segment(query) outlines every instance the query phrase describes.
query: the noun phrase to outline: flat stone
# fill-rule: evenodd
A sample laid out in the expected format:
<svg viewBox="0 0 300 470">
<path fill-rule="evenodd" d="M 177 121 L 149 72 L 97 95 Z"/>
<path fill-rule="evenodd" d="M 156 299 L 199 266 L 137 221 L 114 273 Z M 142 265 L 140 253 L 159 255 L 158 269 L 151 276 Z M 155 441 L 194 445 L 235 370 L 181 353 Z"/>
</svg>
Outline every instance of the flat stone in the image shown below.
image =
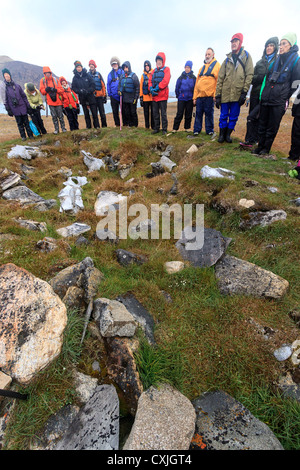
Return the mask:
<svg viewBox="0 0 300 470">
<path fill-rule="evenodd" d="M 252 263 L 241 260 L 235 257 L 226 255 L 216 264 L 215 271 L 220 291 L 224 294 L 250 295 L 256 297 L 260 297 L 274 299 L 280 299 L 285 295 L 289 287 L 289 283 L 284 279 L 271 272 L 259 267 Z"/>
<path fill-rule="evenodd" d="M 20 184 L 21 182 L 21 177 L 20 175 L 5 168 L 5 169 L 0 170 L 0 191 L 5 191 L 11 188 Z"/>
<path fill-rule="evenodd" d="M 8 159 L 15 158 L 21 158 L 26 160 L 30 160 L 35 158 L 38 157 L 45 157 L 46 153 L 41 151 L 38 147 L 29 146 L 15 145 L 7 155 Z"/>
<path fill-rule="evenodd" d="M 177 390 L 168 385 L 163 384 L 157 388 L 152 386 L 141 394 L 139 401 L 134 423 L 128 438 L 122 450 L 161 450 L 165 451 L 172 450 L 188 450 L 194 432 L 196 415 L 193 406 L 189 400 Z"/>
<path fill-rule="evenodd" d="M 136 323 L 132 315 L 122 303 L 115 300 L 111 300 L 104 298 L 99 298 L 94 301 L 93 314 L 94 318 L 99 321 L 99 327 L 102 337 L 126 336 L 130 337 L 134 335 L 136 330 Z"/>
<path fill-rule="evenodd" d="M 22 204 L 31 204 L 36 203 L 43 202 L 46 200 L 45 199 L 34 192 L 27 187 L 25 186 L 16 186 L 14 187 L 9 189 L 3 192 L 2 197 L 7 200 L 11 200 L 20 202 Z"/>
<path fill-rule="evenodd" d="M 69 226 L 60 228 L 56 230 L 58 234 L 65 238 L 70 237 L 77 236 L 90 230 L 91 230 L 91 228 L 88 224 L 80 223 L 77 222 Z"/>
<path fill-rule="evenodd" d="M 235 177 L 235 172 L 224 168 L 219 167 L 217 168 L 212 168 L 207 165 L 205 165 L 200 171 L 200 176 L 203 178 L 225 178 L 234 179 Z"/>
<path fill-rule="evenodd" d="M 273 210 L 265 212 L 255 212 L 249 213 L 245 219 L 240 223 L 240 227 L 244 229 L 251 228 L 260 225 L 261 227 L 265 227 L 277 221 L 285 220 L 287 216 L 286 212 L 282 210 Z"/>
<path fill-rule="evenodd" d="M 170 262 L 166 262 L 165 261 L 164 266 L 168 274 L 173 274 L 181 271 L 184 267 L 185 266 L 183 262 L 179 261 L 172 261 Z"/>
<path fill-rule="evenodd" d="M 121 201 L 126 198 L 120 194 L 117 193 L 112 191 L 101 191 L 97 196 L 97 198 L 94 206 L 95 212 L 97 216 L 103 216 L 107 215 L 109 211 L 114 210 L 118 210 L 120 201 Z"/>
<path fill-rule="evenodd" d="M 240 403 L 223 391 L 218 390 L 214 392 L 206 392 L 193 402 L 197 414 L 196 425 L 196 434 L 201 437 L 206 450 L 284 450 L 281 444 L 267 425 L 256 418 Z"/>
<path fill-rule="evenodd" d="M 146 262 L 147 262 L 147 258 L 145 256 L 136 254 L 122 249 L 118 249 L 120 250 L 116 250 L 116 254 L 118 262 L 123 266 L 127 266 L 131 264 L 131 263 L 142 264 Z"/>
<path fill-rule="evenodd" d="M 13 219 L 15 222 L 23 228 L 33 231 L 37 231 L 46 232 L 47 230 L 47 226 L 45 222 L 40 222 L 31 220 L 27 220 L 19 218 L 17 219 Z"/>
<path fill-rule="evenodd" d="M 117 393 L 113 385 L 99 385 L 92 396 L 85 405 L 74 418 L 70 426 L 61 440 L 54 449 L 56 450 L 118 450 L 119 444 L 119 401 Z"/>
<path fill-rule="evenodd" d="M 255 205 L 255 201 L 253 200 L 248 200 L 243 198 L 239 200 L 239 205 L 246 208 L 249 208 Z"/>
<path fill-rule="evenodd" d="M 187 226 L 182 233 L 182 237 L 177 241 L 175 245 L 183 259 L 189 261 L 194 267 L 208 267 L 214 265 L 224 254 L 231 240 L 231 239 L 225 237 L 219 232 L 213 229 L 208 228 L 204 228 L 203 235 L 203 246 L 201 242 L 198 249 L 190 229 L 189 232 Z M 200 238 L 200 231 L 199 233 L 199 240 Z"/>
</svg>

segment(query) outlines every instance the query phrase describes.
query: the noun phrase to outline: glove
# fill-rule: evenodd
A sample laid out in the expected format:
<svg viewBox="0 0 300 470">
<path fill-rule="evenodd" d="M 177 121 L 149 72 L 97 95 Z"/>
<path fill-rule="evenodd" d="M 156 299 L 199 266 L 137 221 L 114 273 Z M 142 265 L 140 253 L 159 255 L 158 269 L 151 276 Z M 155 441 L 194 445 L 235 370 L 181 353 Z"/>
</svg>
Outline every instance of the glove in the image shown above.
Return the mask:
<svg viewBox="0 0 300 470">
<path fill-rule="evenodd" d="M 134 106 L 135 105 L 137 100 L 135 98 L 133 101 Z"/>
<path fill-rule="evenodd" d="M 158 94 L 153 87 L 150 87 L 150 92 L 152 96 L 154 96 L 158 95 Z"/>
<path fill-rule="evenodd" d="M 221 104 L 221 95 L 217 95 L 215 98 L 215 104 L 217 109 L 219 109 Z"/>
<path fill-rule="evenodd" d="M 159 92 L 159 85 L 156 85 L 154 89 L 155 92 Z"/>
<path fill-rule="evenodd" d="M 103 99 L 103 103 L 106 104 L 107 102 L 107 97 L 106 95 Z"/>
<path fill-rule="evenodd" d="M 242 92 L 238 101 L 239 106 L 245 105 L 244 104 L 246 100 L 247 93 L 246 92 Z"/>
<path fill-rule="evenodd" d="M 27 114 L 29 114 L 31 116 L 33 113 L 33 111 L 31 107 L 27 108 Z"/>
<path fill-rule="evenodd" d="M 55 89 L 52 87 L 47 86 L 45 90 L 46 90 L 47 93 L 49 93 L 53 91 Z"/>
<path fill-rule="evenodd" d="M 120 91 L 118 91 L 119 96 L 122 96 L 122 92 Z"/>
<path fill-rule="evenodd" d="M 143 107 L 143 96 L 140 96 L 140 106 Z"/>
</svg>

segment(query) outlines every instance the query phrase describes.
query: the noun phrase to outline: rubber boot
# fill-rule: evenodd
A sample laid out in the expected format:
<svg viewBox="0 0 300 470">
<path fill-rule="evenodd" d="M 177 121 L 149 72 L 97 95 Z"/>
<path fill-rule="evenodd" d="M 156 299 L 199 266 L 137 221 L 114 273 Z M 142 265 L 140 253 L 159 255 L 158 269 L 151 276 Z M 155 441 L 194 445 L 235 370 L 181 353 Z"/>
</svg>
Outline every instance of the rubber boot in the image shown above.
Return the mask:
<svg viewBox="0 0 300 470">
<path fill-rule="evenodd" d="M 227 128 L 220 128 L 219 131 L 219 135 L 218 142 L 220 143 L 224 143 L 225 139 L 226 131 L 227 133 Z"/>
<path fill-rule="evenodd" d="M 228 143 L 232 143 L 232 140 L 230 136 L 233 131 L 233 129 L 231 129 L 227 128 L 227 131 L 225 137 L 225 141 Z"/>
</svg>

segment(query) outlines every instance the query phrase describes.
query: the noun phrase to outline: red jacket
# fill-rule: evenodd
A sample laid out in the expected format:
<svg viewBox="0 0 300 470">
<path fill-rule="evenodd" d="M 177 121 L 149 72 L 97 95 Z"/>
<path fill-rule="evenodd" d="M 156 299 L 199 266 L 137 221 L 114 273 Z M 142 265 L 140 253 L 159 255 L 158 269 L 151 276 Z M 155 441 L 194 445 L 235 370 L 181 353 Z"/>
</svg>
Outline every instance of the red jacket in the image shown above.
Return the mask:
<svg viewBox="0 0 300 470">
<path fill-rule="evenodd" d="M 60 83 L 54 78 L 51 71 L 49 67 L 43 67 L 44 79 L 43 77 L 40 81 L 40 91 L 42 95 L 46 96 L 47 104 L 50 106 L 57 106 L 62 105 L 61 93 L 62 94 L 63 93 L 63 89 Z M 51 87 L 56 89 L 57 90 L 56 99 L 57 100 L 53 101 L 50 95 L 46 90 L 47 87 Z M 45 74 L 49 71 L 51 75 L 48 79 Z"/>
<path fill-rule="evenodd" d="M 65 108 L 69 107 L 69 105 L 76 109 L 77 105 L 79 102 L 77 94 L 68 86 L 68 88 L 67 89 L 63 88 L 62 99 L 62 103 L 64 107 Z M 63 77 L 60 77 L 59 82 L 61 85 L 62 81 L 66 81 L 67 80 Z"/>
<path fill-rule="evenodd" d="M 166 58 L 165 59 L 165 54 L 163 52 L 159 52 L 157 55 L 161 57 L 162 57 L 163 61 L 162 69 L 164 66 L 164 76 L 163 80 L 159 83 L 159 90 L 158 95 L 156 95 L 152 97 L 153 101 L 161 101 L 168 100 L 169 94 L 169 84 L 171 76 L 169 67 L 165 67 L 165 64 Z M 154 75 L 155 70 L 159 70 L 156 68 L 151 71 L 151 73 L 149 77 L 149 90 L 152 85 L 153 73 Z"/>
</svg>

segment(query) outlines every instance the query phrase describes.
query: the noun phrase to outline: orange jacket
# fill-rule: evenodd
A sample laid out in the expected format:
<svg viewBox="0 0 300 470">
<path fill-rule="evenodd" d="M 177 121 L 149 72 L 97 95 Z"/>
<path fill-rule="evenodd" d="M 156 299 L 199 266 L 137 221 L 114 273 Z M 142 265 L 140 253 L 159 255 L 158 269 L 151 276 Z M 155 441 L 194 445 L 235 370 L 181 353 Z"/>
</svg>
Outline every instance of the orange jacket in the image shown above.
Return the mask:
<svg viewBox="0 0 300 470">
<path fill-rule="evenodd" d="M 62 103 L 64 107 L 64 108 L 68 108 L 71 104 L 72 108 L 75 108 L 76 110 L 77 105 L 79 102 L 77 94 L 68 86 L 67 88 L 63 88 L 62 99 Z M 62 84 L 63 80 L 67 82 L 65 78 L 64 77 L 60 77 L 59 79 L 59 83 Z"/>
<path fill-rule="evenodd" d="M 43 67 L 44 79 L 43 77 L 40 81 L 40 91 L 42 95 L 46 96 L 46 100 L 48 105 L 51 106 L 57 106 L 62 105 L 62 98 L 61 96 L 63 92 L 63 89 L 61 85 L 52 75 L 52 73 L 49 67 Z M 50 95 L 46 90 L 47 87 L 51 87 L 56 89 L 57 93 L 56 94 L 56 100 L 53 100 Z M 51 75 L 49 78 L 45 75 L 48 71 Z"/>
<path fill-rule="evenodd" d="M 148 72 L 144 71 L 141 77 L 140 84 L 140 97 L 141 95 L 143 97 L 143 101 L 152 101 L 152 95 L 150 93 L 145 95 L 143 92 L 144 74 L 148 77 L 148 81 L 150 76 L 150 75 L 152 72 L 152 70 L 151 70 Z"/>
<path fill-rule="evenodd" d="M 216 89 L 219 71 L 220 71 L 220 65 L 217 61 L 212 71 L 210 76 L 205 75 L 210 65 L 211 64 L 205 64 L 203 74 L 201 77 L 200 73 L 203 67 L 200 68 L 197 77 L 194 89 L 194 93 L 193 98 L 195 100 L 202 97 L 214 97 Z M 215 62 L 215 59 L 211 60 Z"/>
</svg>

